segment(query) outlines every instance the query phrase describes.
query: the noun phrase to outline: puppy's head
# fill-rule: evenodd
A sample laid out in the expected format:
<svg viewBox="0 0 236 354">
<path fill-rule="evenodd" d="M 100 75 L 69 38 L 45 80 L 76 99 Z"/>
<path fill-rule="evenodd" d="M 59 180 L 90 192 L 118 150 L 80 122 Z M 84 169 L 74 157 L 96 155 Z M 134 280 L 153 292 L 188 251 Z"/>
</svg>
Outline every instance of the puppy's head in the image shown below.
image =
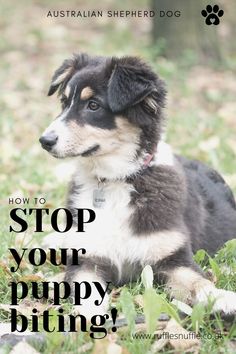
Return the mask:
<svg viewBox="0 0 236 354">
<path fill-rule="evenodd" d="M 93 155 L 94 157 L 115 154 L 126 155 L 126 159 L 135 159 L 142 150 L 150 153 L 160 136 L 162 122 L 161 109 L 164 104 L 165 91 L 163 83 L 151 69 L 139 59 L 134 57 L 115 58 L 91 57 L 82 53 L 64 61 L 54 74 L 48 94 L 49 96 L 58 91 L 62 106 L 62 112 L 47 128 L 40 139 L 43 148 L 50 152 L 54 157 L 80 156 L 85 157 Z"/>
</svg>

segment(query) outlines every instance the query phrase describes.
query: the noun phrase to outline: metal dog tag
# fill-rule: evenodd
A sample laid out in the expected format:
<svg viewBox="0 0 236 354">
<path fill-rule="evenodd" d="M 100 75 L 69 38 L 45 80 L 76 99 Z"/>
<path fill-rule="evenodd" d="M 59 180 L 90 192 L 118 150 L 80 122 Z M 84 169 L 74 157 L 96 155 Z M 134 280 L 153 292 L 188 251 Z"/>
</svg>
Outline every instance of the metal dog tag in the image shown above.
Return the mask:
<svg viewBox="0 0 236 354">
<path fill-rule="evenodd" d="M 106 201 L 105 194 L 104 190 L 102 188 L 98 188 L 93 191 L 93 206 L 97 208 L 103 208 L 105 204 Z"/>
</svg>

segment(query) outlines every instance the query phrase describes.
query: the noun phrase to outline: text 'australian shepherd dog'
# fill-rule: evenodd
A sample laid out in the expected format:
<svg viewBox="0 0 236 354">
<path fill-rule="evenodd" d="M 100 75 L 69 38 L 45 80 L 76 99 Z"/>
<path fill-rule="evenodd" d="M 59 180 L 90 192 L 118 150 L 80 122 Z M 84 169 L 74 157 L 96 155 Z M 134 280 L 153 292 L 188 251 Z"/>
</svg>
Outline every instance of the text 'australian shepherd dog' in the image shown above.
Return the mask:
<svg viewBox="0 0 236 354">
<path fill-rule="evenodd" d="M 66 278 L 70 282 L 77 281 L 100 282 L 105 289 L 108 281 L 117 286 L 137 280 L 144 266 L 150 264 L 154 273 L 155 281 L 164 283 L 170 296 L 192 304 L 200 302 L 207 304 L 210 298 L 214 300 L 213 310 L 231 316 L 236 314 L 236 293 L 216 288 L 200 269 L 193 259 L 193 253 L 202 248 L 211 254 L 215 253 L 226 241 L 236 236 L 236 206 L 233 194 L 220 175 L 212 169 L 197 161 L 191 161 L 172 153 L 171 147 L 162 141 L 164 118 L 162 112 L 164 105 L 166 92 L 164 84 L 148 65 L 136 57 L 110 58 L 104 57 L 90 57 L 84 53 L 64 61 L 54 74 L 48 95 L 52 95 L 58 90 L 62 105 L 62 112 L 49 126 L 40 138 L 41 146 L 56 158 L 74 157 L 79 163 L 71 183 L 68 199 L 68 208 L 76 214 L 76 208 L 87 208 L 95 210 L 96 218 L 94 222 L 86 224 L 85 232 L 70 232 L 56 236 L 51 245 L 60 247 L 85 248 L 86 254 L 81 257 L 81 265 L 67 267 Z M 80 306 L 79 312 L 87 316 L 106 313 L 108 304 L 108 294 L 98 309 L 91 297 Z"/>
</svg>

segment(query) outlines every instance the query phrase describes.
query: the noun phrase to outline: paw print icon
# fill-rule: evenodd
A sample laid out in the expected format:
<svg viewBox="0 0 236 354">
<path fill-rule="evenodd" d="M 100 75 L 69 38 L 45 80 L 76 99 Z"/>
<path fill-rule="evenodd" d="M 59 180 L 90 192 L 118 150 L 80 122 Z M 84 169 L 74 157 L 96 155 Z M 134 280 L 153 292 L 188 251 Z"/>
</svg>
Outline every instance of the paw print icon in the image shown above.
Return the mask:
<svg viewBox="0 0 236 354">
<path fill-rule="evenodd" d="M 224 13 L 224 12 L 221 8 L 220 10 L 218 5 L 214 5 L 213 8 L 211 5 L 207 5 L 205 9 L 201 11 L 202 16 L 206 18 L 205 21 L 206 24 L 209 25 L 213 25 L 211 24 L 218 25 L 219 25 L 220 21 L 220 17 L 222 17 Z"/>
</svg>

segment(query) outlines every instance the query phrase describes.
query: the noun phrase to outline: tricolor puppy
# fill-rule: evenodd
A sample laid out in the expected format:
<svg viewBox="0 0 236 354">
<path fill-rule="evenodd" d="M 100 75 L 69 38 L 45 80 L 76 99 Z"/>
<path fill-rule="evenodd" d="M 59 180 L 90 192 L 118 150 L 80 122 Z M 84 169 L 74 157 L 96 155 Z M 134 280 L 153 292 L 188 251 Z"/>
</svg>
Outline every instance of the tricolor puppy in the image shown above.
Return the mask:
<svg viewBox="0 0 236 354">
<path fill-rule="evenodd" d="M 173 154 L 170 146 L 162 141 L 164 118 L 162 113 L 166 94 L 165 85 L 149 66 L 136 57 L 113 58 L 101 57 L 91 57 L 85 54 L 81 54 L 65 61 L 55 72 L 49 91 L 49 96 L 58 91 L 62 104 L 62 112 L 47 128 L 40 139 L 43 148 L 56 158 L 74 157 L 78 163 L 78 168 L 71 183 L 68 199 L 68 206 L 72 211 L 78 208 L 87 208 L 94 209 L 96 213 L 96 221 L 87 224 L 85 233 L 65 233 L 54 238 L 52 243 L 54 247 L 60 239 L 60 247 L 86 248 L 87 254 L 83 257 L 80 267 L 71 267 L 67 269 L 67 278 L 71 281 L 98 281 L 106 287 L 106 282 L 110 281 L 117 286 L 138 279 L 143 267 L 148 264 L 153 268 L 156 282 L 163 282 L 172 296 L 191 303 L 202 302 L 206 304 L 210 296 L 214 301 L 213 311 L 221 311 L 227 315 L 236 313 L 236 294 L 230 291 L 218 289 L 206 277 L 193 260 L 193 253 L 202 248 L 213 255 L 226 241 L 236 236 L 236 205 L 232 192 L 218 173 L 199 162 L 189 160 Z M 90 298 L 79 311 L 88 316 L 99 313 L 98 309 Z M 101 305 L 100 312 L 106 311 L 107 299 Z"/>
</svg>

